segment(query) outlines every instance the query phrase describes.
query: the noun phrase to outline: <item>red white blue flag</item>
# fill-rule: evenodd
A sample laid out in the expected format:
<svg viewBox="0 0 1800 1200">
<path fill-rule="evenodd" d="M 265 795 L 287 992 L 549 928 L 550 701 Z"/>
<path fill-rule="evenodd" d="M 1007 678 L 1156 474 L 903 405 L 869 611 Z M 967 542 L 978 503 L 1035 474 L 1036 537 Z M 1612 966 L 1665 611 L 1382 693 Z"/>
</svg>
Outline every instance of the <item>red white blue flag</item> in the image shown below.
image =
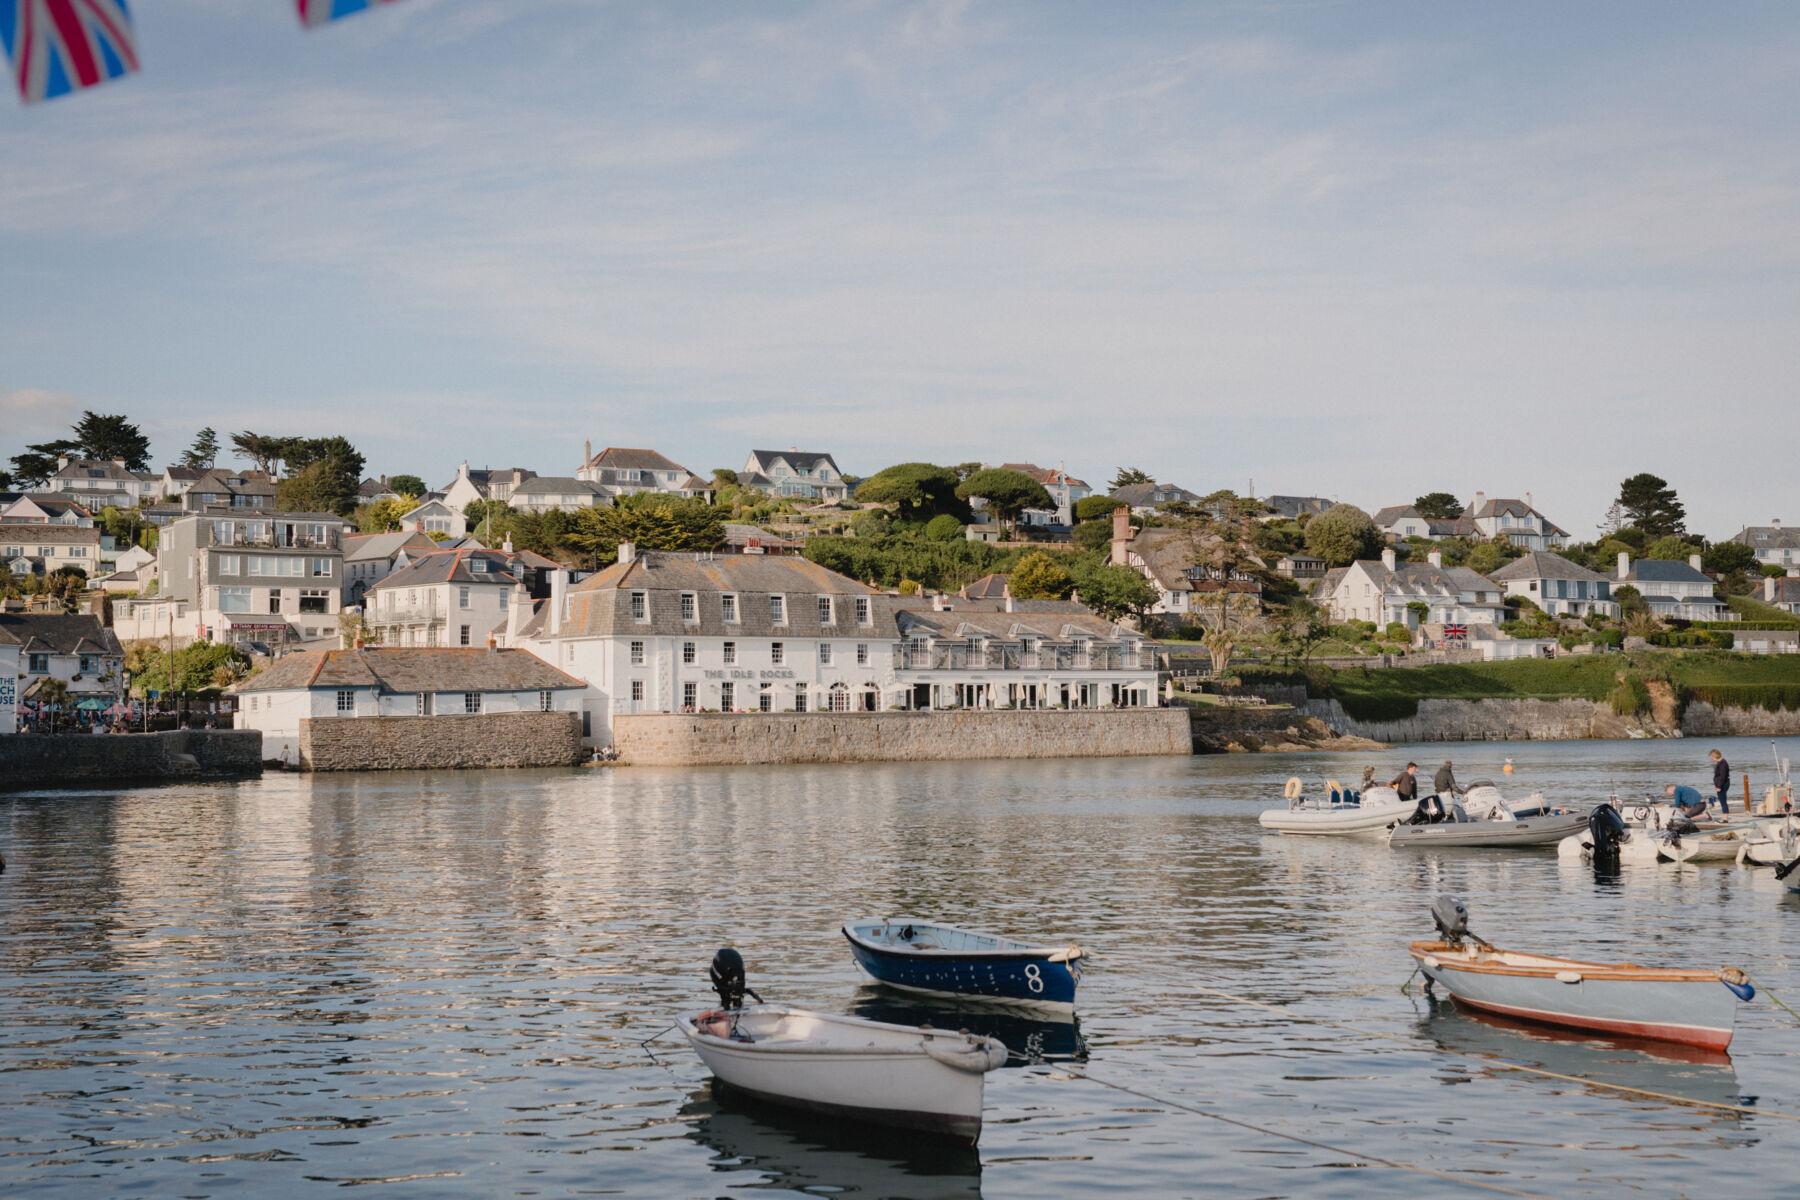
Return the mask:
<svg viewBox="0 0 1800 1200">
<path fill-rule="evenodd" d="M 125 0 L 0 0 L 0 38 L 13 65 L 21 96 L 26 103 L 57 97 L 113 79 L 138 69 L 135 35 Z"/>
<path fill-rule="evenodd" d="M 393 0 L 296 0 L 297 8 L 303 27 L 311 28 L 323 25 L 340 18 L 375 7 L 378 3 L 389 3 Z"/>
</svg>

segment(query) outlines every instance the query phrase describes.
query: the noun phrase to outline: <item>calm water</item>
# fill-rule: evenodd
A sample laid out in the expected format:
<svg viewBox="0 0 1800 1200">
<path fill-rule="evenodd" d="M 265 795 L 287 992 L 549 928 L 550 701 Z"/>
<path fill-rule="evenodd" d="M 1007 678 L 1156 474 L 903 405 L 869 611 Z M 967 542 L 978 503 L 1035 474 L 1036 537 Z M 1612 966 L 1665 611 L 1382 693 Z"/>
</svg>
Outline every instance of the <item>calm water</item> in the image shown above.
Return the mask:
<svg viewBox="0 0 1800 1200">
<path fill-rule="evenodd" d="M 1605 882 L 1546 853 L 1396 853 L 1381 844 L 1263 837 L 1254 819 L 1290 774 L 1357 779 L 1365 758 L 1250 757 L 754 769 L 279 776 L 239 785 L 13 795 L 0 809 L 0 1194 L 34 1197 L 300 1195 L 358 1183 L 410 1196 L 1157 1196 L 1479 1195 L 1481 1191 L 1373 1164 L 1375 1156 L 1540 1195 L 1780 1195 L 1800 1186 L 1800 1122 L 1704 1110 L 1501 1070 L 1460 1055 L 1499 1054 L 1573 1075 L 1800 1116 L 1800 1025 L 1762 998 L 1741 1008 L 1730 1058 L 1550 1038 L 1484 1023 L 1399 991 L 1411 967 L 1403 943 L 1431 932 L 1425 905 L 1444 890 L 1467 897 L 1475 929 L 1506 945 L 1657 963 L 1738 964 L 1800 1008 L 1800 977 L 1787 950 L 1800 926 L 1800 900 L 1763 873 L 1716 867 L 1639 868 Z M 920 1019 L 919 1010 L 863 984 L 835 928 L 845 917 L 907 911 L 1012 932 L 1076 937 L 1097 954 L 1081 992 L 1078 1026 L 1002 1019 L 992 1029 L 1039 1060 L 988 1076 L 986 1128 L 978 1151 L 943 1153 L 906 1138 L 848 1136 L 716 1103 L 705 1070 L 678 1039 L 640 1047 L 679 1010 L 707 1003 L 705 965 L 718 945 L 739 946 L 764 997 L 823 1009 Z M 1457 745 L 1463 782 L 1517 760 L 1511 789 L 1580 800 L 1707 777 L 1701 742 Z M 1367 1036 L 1291 1019 L 1193 991 L 1199 983 L 1357 1025 Z M 1760 790 L 1770 777 L 1768 742 L 1722 743 Z M 1197 1108 L 1335 1146 L 1313 1149 L 1171 1107 Z M 979 1017 L 940 1012 L 939 1023 L 979 1026 Z M 1417 749 L 1428 776 L 1444 748 Z"/>
</svg>

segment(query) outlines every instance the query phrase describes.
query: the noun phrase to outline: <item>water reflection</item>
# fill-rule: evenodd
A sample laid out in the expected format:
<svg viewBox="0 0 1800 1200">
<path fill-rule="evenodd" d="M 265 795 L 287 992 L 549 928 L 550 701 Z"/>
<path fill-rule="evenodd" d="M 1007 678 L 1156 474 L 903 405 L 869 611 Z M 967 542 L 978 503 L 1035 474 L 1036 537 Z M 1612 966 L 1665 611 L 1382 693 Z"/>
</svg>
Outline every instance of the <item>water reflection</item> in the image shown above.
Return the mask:
<svg viewBox="0 0 1800 1200">
<path fill-rule="evenodd" d="M 713 1152 L 713 1170 L 732 1173 L 753 1170 L 766 1176 L 755 1184 L 733 1183 L 732 1187 L 847 1195 L 872 1200 L 965 1200 L 981 1196 L 981 1161 L 975 1147 L 955 1145 L 903 1131 L 836 1122 L 816 1114 L 792 1112 L 760 1103 L 715 1082 L 692 1093 L 678 1115 L 691 1125 L 686 1135 Z"/>
<path fill-rule="evenodd" d="M 1499 1015 L 1461 1009 L 1449 998 L 1426 1000 L 1427 1011 L 1420 1023 L 1422 1032 L 1443 1050 L 1460 1055 L 1479 1055 L 1537 1067 L 1601 1086 L 1590 1090 L 1666 1108 L 1666 1100 L 1613 1090 L 1623 1088 L 1715 1104 L 1744 1104 L 1736 1071 L 1730 1056 L 1722 1051 L 1639 1038 L 1589 1035 L 1579 1031 L 1518 1021 Z M 1695 1124 L 1710 1122 L 1737 1124 L 1740 1114 L 1694 1106 L 1681 1106 Z M 1567 1086 L 1566 1081 L 1542 1080 L 1548 1086 Z"/>
<path fill-rule="evenodd" d="M 1064 1015 L 995 1003 L 966 1003 L 911 995 L 872 984 L 858 989 L 848 1008 L 849 1015 L 900 1025 L 930 1025 L 999 1038 L 1010 1050 L 1007 1067 L 1058 1061 L 1087 1061 L 1088 1049 L 1075 1013 Z"/>
</svg>

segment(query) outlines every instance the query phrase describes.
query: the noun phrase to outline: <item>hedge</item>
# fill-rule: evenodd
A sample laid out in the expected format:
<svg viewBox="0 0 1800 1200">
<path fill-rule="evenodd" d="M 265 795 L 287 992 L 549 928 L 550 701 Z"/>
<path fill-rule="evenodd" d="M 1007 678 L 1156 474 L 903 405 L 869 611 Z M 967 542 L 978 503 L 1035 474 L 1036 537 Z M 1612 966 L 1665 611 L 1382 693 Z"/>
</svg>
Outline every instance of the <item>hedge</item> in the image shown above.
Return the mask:
<svg viewBox="0 0 1800 1200">
<path fill-rule="evenodd" d="M 1716 708 L 1745 708 L 1760 707 L 1770 712 L 1800 710 L 1800 684 L 1778 684 L 1767 684 L 1694 686 L 1684 690 L 1687 699 L 1704 701 Z"/>
</svg>

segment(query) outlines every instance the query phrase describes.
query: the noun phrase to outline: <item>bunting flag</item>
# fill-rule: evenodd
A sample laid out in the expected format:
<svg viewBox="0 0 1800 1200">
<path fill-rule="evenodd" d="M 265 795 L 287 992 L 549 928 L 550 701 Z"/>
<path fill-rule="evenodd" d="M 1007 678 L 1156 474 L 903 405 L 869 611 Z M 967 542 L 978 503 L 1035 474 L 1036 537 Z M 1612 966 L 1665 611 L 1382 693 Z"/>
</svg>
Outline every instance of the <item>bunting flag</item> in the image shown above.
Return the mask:
<svg viewBox="0 0 1800 1200">
<path fill-rule="evenodd" d="M 380 3 L 389 3 L 393 0 L 295 0 L 302 25 L 307 28 L 314 28 L 346 16 L 369 9 Z"/>
<path fill-rule="evenodd" d="M 125 0 L 0 0 L 0 38 L 13 65 L 23 101 L 29 103 L 60 96 L 116 78 L 138 68 L 135 36 Z"/>
</svg>

